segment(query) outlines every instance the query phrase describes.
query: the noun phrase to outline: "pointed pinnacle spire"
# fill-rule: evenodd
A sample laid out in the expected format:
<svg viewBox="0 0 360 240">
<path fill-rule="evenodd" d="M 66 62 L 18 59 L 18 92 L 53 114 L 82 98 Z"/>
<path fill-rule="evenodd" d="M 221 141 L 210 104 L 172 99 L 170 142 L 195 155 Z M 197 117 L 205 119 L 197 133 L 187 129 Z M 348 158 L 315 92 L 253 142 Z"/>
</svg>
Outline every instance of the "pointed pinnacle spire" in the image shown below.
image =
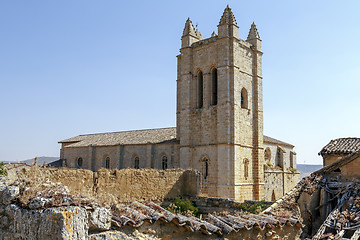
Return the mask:
<svg viewBox="0 0 360 240">
<path fill-rule="evenodd" d="M 219 25 L 230 24 L 238 25 L 237 24 L 237 23 L 234 15 L 231 10 L 231 9 L 228 4 L 224 11 L 219 23 Z"/>
<path fill-rule="evenodd" d="M 191 20 L 189 19 L 191 18 L 188 18 L 185 24 L 185 26 L 183 32 L 183 36 L 190 35 L 196 36 L 196 34 L 195 29 Z"/>
<path fill-rule="evenodd" d="M 256 39 L 260 39 L 260 38 L 255 22 L 253 22 L 250 29 L 247 39 L 247 40 Z"/>
</svg>

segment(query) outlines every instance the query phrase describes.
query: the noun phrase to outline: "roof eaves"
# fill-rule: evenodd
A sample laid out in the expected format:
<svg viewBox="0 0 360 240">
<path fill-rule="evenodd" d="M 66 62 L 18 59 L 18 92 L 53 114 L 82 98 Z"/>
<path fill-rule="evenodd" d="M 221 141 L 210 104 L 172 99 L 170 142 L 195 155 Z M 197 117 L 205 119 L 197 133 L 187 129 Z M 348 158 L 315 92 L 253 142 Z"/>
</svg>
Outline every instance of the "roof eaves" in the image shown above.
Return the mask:
<svg viewBox="0 0 360 240">
<path fill-rule="evenodd" d="M 263 229 L 267 226 L 271 227 L 275 225 L 281 227 L 282 227 L 286 224 L 293 226 L 300 223 L 299 219 L 283 218 L 264 214 L 262 215 L 248 215 L 234 216 L 230 215 L 220 216 L 214 216 L 210 214 L 206 218 L 201 219 L 194 217 L 187 217 L 180 214 L 173 214 L 160 206 L 152 202 L 144 204 L 136 202 L 134 202 L 129 205 L 124 207 L 115 207 L 113 219 L 114 219 L 114 224 L 120 228 L 126 226 L 135 227 L 139 227 L 147 220 L 154 222 L 164 218 L 165 223 L 173 223 L 180 227 L 184 227 L 188 228 L 193 232 L 201 231 L 207 235 L 217 234 L 222 235 L 241 230 L 239 229 L 249 230 L 257 226 L 261 229 Z"/>
<path fill-rule="evenodd" d="M 130 146 L 148 145 L 151 144 L 166 144 L 177 143 L 181 142 L 177 139 L 176 138 L 172 139 L 166 140 L 159 142 L 151 142 L 143 143 L 145 142 L 137 143 L 132 143 L 128 144 L 116 143 L 110 144 L 112 143 L 106 144 L 79 144 L 74 146 L 74 145 L 82 141 L 73 142 L 72 144 L 64 146 L 64 148 L 79 148 L 92 146 L 97 147 L 117 146 L 123 145 Z"/>
<path fill-rule="evenodd" d="M 263 141 L 267 143 L 269 143 L 275 145 L 280 145 L 287 146 L 292 148 L 296 147 L 295 146 L 289 143 L 284 142 L 274 138 L 264 135 L 264 139 Z"/>
<path fill-rule="evenodd" d="M 66 139 L 58 142 L 59 143 L 76 143 L 82 141 L 80 140 L 74 140 Z"/>
<path fill-rule="evenodd" d="M 360 138 L 354 137 L 348 137 L 346 138 L 341 138 L 333 139 L 322 148 L 318 155 L 324 156 L 331 155 L 339 155 L 350 154 L 356 152 L 360 150 Z"/>
<path fill-rule="evenodd" d="M 177 127 L 167 127 L 163 128 L 159 128 L 145 129 L 128 130 L 124 131 L 109 132 L 97 133 L 83 134 L 78 136 L 78 137 L 85 136 L 98 135 L 109 134 L 124 133 L 133 132 L 150 131 L 154 131 L 170 129 L 174 129 Z"/>
</svg>

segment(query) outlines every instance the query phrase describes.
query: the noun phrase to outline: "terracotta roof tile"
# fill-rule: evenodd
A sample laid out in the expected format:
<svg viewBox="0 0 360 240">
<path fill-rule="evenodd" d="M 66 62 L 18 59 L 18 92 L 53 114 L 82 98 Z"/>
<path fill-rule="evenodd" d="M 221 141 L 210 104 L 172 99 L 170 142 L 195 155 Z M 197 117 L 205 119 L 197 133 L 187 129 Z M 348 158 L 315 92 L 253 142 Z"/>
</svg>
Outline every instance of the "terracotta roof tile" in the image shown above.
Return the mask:
<svg viewBox="0 0 360 240">
<path fill-rule="evenodd" d="M 348 138 L 340 138 L 332 140 L 325 146 L 322 149 L 319 153 L 319 155 L 323 155 L 322 156 L 330 154 L 335 155 L 351 154 L 360 151 L 360 138 L 354 138 L 350 137 Z"/>
<path fill-rule="evenodd" d="M 125 226 L 138 227 L 142 225 L 146 221 L 153 223 L 161 219 L 163 222 L 168 223 L 172 222 L 178 226 L 187 228 L 194 232 L 199 231 L 208 235 L 216 234 L 220 235 L 227 234 L 240 229 L 245 229 L 249 230 L 256 226 L 263 230 L 267 225 L 270 229 L 274 226 L 282 227 L 286 224 L 293 226 L 301 221 L 297 219 L 287 218 L 276 216 L 266 215 L 268 214 L 258 215 L 253 214 L 237 216 L 228 215 L 222 216 L 214 216 L 210 214 L 206 218 L 201 219 L 194 217 L 187 217 L 180 214 L 174 214 L 152 202 L 145 204 L 134 202 L 132 204 L 122 207 L 115 207 L 113 210 L 113 214 L 112 223 L 120 228 Z"/>
</svg>

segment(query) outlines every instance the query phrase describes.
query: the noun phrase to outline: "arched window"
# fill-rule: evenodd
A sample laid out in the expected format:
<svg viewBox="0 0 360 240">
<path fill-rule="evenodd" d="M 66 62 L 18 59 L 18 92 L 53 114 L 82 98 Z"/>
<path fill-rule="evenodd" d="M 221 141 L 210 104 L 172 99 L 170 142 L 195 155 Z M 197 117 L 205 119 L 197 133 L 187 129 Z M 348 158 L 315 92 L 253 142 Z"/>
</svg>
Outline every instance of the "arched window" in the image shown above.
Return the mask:
<svg viewBox="0 0 360 240">
<path fill-rule="evenodd" d="M 201 160 L 202 164 L 202 175 L 204 180 L 206 180 L 209 175 L 209 160 L 205 157 L 204 156 Z"/>
<path fill-rule="evenodd" d="M 248 97 L 247 90 L 244 88 L 242 88 L 241 93 L 241 108 L 248 109 Z"/>
<path fill-rule="evenodd" d="M 271 152 L 269 147 L 268 146 L 265 150 L 264 154 L 265 160 L 266 161 L 270 161 L 271 157 Z"/>
<path fill-rule="evenodd" d="M 203 106 L 203 73 L 200 71 L 198 74 L 198 86 L 196 87 L 198 87 L 197 91 L 198 89 L 198 93 L 197 100 L 198 102 L 197 106 L 198 108 L 202 108 Z"/>
<path fill-rule="evenodd" d="M 249 160 L 248 159 L 244 159 L 244 177 L 246 181 L 249 175 Z"/>
<path fill-rule="evenodd" d="M 77 163 L 78 167 L 82 167 L 83 163 L 83 160 L 80 156 L 77 160 Z"/>
<path fill-rule="evenodd" d="M 162 169 L 165 170 L 168 168 L 168 160 L 166 156 L 163 156 L 162 159 Z"/>
<path fill-rule="evenodd" d="M 139 169 L 139 157 L 136 156 L 134 159 L 134 167 L 135 169 Z"/>
<path fill-rule="evenodd" d="M 218 97 L 218 79 L 217 70 L 215 67 L 212 71 L 212 93 L 211 104 L 213 105 L 217 105 Z"/>
<path fill-rule="evenodd" d="M 106 169 L 110 169 L 110 159 L 108 156 L 105 160 L 105 167 Z"/>
</svg>

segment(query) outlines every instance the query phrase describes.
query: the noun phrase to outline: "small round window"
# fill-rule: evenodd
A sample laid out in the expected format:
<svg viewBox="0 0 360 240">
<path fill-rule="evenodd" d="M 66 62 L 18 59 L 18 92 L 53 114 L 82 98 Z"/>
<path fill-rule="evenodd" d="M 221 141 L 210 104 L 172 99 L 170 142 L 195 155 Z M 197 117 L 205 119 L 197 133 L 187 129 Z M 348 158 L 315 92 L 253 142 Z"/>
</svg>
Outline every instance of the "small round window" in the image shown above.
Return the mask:
<svg viewBox="0 0 360 240">
<path fill-rule="evenodd" d="M 82 158 L 78 158 L 77 163 L 79 167 L 81 167 L 83 163 L 83 159 Z"/>
</svg>

